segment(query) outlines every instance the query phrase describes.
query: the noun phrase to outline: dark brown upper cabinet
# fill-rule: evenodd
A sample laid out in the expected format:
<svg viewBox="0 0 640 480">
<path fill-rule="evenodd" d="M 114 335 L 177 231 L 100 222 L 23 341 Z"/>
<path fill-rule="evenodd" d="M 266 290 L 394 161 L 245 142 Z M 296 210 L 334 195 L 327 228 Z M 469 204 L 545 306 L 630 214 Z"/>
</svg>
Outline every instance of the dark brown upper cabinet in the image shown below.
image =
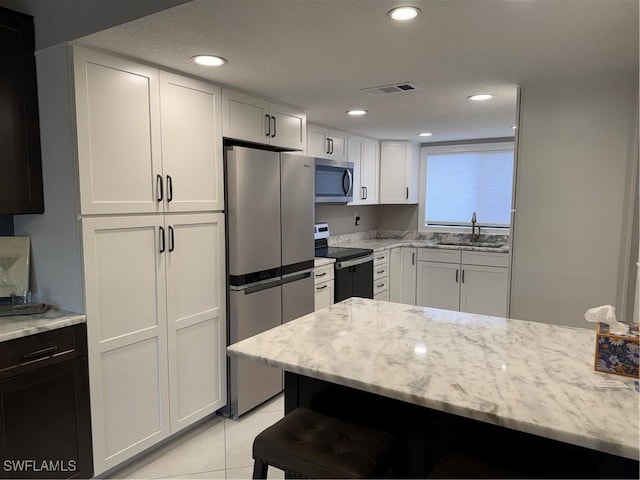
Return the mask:
<svg viewBox="0 0 640 480">
<path fill-rule="evenodd" d="M 0 214 L 14 214 L 43 213 L 44 209 L 42 182 L 42 172 L 37 99 L 34 49 L 35 51 L 33 17 L 0 7 Z"/>
</svg>

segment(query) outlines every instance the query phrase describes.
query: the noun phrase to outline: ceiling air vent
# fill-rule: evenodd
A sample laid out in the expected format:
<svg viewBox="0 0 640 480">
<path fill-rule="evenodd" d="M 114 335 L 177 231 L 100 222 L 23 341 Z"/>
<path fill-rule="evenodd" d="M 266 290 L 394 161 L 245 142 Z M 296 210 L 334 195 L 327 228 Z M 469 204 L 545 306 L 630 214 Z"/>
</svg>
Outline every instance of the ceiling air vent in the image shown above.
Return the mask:
<svg viewBox="0 0 640 480">
<path fill-rule="evenodd" d="M 363 89 L 361 91 L 371 95 L 378 95 L 416 90 L 421 88 L 410 82 L 400 83 L 391 85 L 381 86 Z"/>
</svg>

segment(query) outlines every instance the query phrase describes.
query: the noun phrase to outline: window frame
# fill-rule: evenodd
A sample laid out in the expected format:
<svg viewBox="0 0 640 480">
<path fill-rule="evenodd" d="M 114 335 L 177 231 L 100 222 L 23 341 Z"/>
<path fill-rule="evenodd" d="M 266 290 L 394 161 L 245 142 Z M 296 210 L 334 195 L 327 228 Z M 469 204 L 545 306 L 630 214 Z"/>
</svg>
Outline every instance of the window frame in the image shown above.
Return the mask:
<svg viewBox="0 0 640 480">
<path fill-rule="evenodd" d="M 418 231 L 425 233 L 455 233 L 460 234 L 467 233 L 471 233 L 471 223 L 462 226 L 448 225 L 437 226 L 431 225 L 429 226 L 425 225 L 426 195 L 427 157 L 431 154 L 446 154 L 489 151 L 511 151 L 514 155 L 514 163 L 512 183 L 512 198 L 511 211 L 513 214 L 514 189 L 515 185 L 516 165 L 515 139 L 510 141 L 486 143 L 454 143 L 447 145 L 440 144 L 431 146 L 423 144 L 420 150 L 420 166 L 419 170 L 420 180 L 419 198 L 418 221 Z M 482 227 L 482 222 L 479 222 L 483 233 L 488 234 L 509 235 L 513 219 L 511 218 L 509 227 Z"/>
</svg>

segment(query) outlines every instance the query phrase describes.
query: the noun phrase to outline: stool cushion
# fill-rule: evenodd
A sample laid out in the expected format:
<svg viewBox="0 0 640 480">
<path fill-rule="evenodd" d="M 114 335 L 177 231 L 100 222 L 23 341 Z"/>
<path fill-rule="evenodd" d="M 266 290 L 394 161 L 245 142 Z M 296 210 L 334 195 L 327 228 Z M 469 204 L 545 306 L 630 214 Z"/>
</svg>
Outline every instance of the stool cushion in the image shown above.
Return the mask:
<svg viewBox="0 0 640 480">
<path fill-rule="evenodd" d="M 310 478 L 366 478 L 388 458 L 396 439 L 391 434 L 356 425 L 334 418 L 326 416 L 305 408 L 297 408 L 256 437 L 253 444 L 253 457 L 260 459 L 273 466 Z"/>
</svg>

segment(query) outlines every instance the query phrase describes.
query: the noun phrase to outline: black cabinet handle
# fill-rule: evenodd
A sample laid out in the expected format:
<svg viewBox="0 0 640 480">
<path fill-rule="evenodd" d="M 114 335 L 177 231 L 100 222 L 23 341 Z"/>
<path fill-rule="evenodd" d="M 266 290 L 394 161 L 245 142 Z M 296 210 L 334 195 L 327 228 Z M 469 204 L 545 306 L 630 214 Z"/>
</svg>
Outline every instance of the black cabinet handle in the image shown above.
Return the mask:
<svg viewBox="0 0 640 480">
<path fill-rule="evenodd" d="M 334 152 L 334 142 L 332 138 L 328 140 L 330 140 L 330 152 L 328 153 L 333 154 Z"/>
<path fill-rule="evenodd" d="M 326 154 L 330 154 L 330 138 L 326 138 Z"/>
<path fill-rule="evenodd" d="M 368 197 L 368 188 L 365 186 L 364 188 L 363 186 L 365 194 L 364 199 L 366 200 Z"/>
<path fill-rule="evenodd" d="M 409 195 L 409 187 L 406 187 L 406 198 L 408 201 Z"/>
<path fill-rule="evenodd" d="M 458 283 L 459 273 L 459 269 L 456 269 L 456 283 Z"/>
<path fill-rule="evenodd" d="M 416 255 L 414 251 L 412 254 L 412 265 L 415 265 L 415 255 Z"/>
<path fill-rule="evenodd" d="M 167 202 L 171 202 L 173 199 L 173 186 L 172 177 L 169 175 L 167 175 Z"/>
<path fill-rule="evenodd" d="M 316 274 L 315 276 L 316 278 L 325 276 L 326 274 L 327 276 L 327 272 L 323 272 L 323 273 Z"/>
<path fill-rule="evenodd" d="M 164 229 L 161 225 L 159 228 L 159 240 L 160 246 L 159 253 L 164 253 L 166 248 L 165 241 L 165 231 Z"/>
<path fill-rule="evenodd" d="M 462 275 L 461 278 L 463 284 L 465 281 L 465 271 L 463 268 L 462 273 Z"/>
<path fill-rule="evenodd" d="M 271 134 L 271 124 L 270 115 L 266 114 L 265 117 L 266 122 L 265 131 L 265 136 L 269 137 Z"/>
<path fill-rule="evenodd" d="M 383 283 L 381 284 L 377 284 L 376 287 L 379 288 L 383 287 L 385 284 Z"/>
<path fill-rule="evenodd" d="M 272 116 L 271 118 L 273 123 L 273 131 L 271 135 L 272 138 L 276 137 L 277 131 L 277 124 L 276 117 Z"/>
<path fill-rule="evenodd" d="M 47 356 L 57 351 L 59 347 L 55 346 L 51 346 L 46 348 L 29 353 L 21 355 L 21 360 L 31 360 L 42 357 Z"/>
<path fill-rule="evenodd" d="M 173 252 L 175 248 L 174 230 L 175 229 L 171 226 L 168 227 L 169 231 L 169 252 Z"/>
<path fill-rule="evenodd" d="M 328 287 L 326 284 L 318 287 L 316 287 L 316 289 L 317 291 L 322 290 Z"/>
<path fill-rule="evenodd" d="M 379 274 L 385 273 L 384 272 L 384 270 L 380 270 L 380 271 L 375 272 Z"/>
<path fill-rule="evenodd" d="M 163 181 L 162 176 L 158 174 L 156 180 L 157 202 L 162 202 L 163 200 Z"/>
</svg>

